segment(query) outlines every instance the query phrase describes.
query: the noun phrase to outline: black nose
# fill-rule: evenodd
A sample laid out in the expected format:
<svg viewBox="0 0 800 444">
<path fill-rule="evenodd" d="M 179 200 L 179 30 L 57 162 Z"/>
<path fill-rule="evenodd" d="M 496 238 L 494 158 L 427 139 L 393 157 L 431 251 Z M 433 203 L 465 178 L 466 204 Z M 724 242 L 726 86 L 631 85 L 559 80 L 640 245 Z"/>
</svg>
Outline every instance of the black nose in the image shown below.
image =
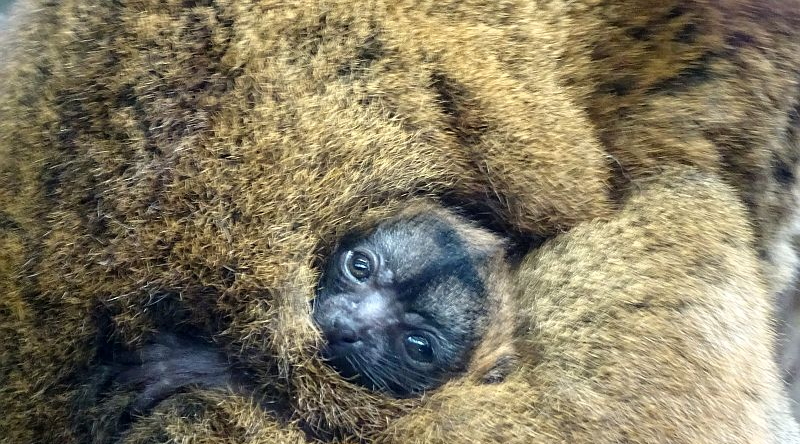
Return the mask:
<svg viewBox="0 0 800 444">
<path fill-rule="evenodd" d="M 320 329 L 329 345 L 336 347 L 349 347 L 355 345 L 363 340 L 364 329 L 363 322 L 359 322 L 358 318 L 347 298 L 340 296 L 341 297 L 318 298 L 313 307 L 313 316 L 314 320 Z"/>
<path fill-rule="evenodd" d="M 354 325 L 346 319 L 338 318 L 333 321 L 332 329 L 326 333 L 328 337 L 329 342 L 333 344 L 336 343 L 344 345 L 351 345 L 361 341 L 357 330 Z"/>
</svg>

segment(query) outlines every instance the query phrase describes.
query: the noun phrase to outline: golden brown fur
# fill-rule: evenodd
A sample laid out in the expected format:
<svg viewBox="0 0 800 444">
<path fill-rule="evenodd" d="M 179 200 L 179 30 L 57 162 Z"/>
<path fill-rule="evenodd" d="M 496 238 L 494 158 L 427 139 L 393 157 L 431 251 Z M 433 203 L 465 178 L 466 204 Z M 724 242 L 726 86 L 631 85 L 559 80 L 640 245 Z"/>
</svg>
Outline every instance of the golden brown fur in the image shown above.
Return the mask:
<svg viewBox="0 0 800 444">
<path fill-rule="evenodd" d="M 32 6 L 4 69 L 0 101 L 0 342 L 0 427 L 7 442 L 83 442 L 111 419 L 100 416 L 95 430 L 79 421 L 91 400 L 81 382 L 106 336 L 134 344 L 162 325 L 190 325 L 215 338 L 232 356 L 256 369 L 270 403 L 266 407 L 223 393 L 188 393 L 169 400 L 152 415 L 135 420 L 122 442 L 291 442 L 338 437 L 401 442 L 797 442 L 771 356 L 770 297 L 790 283 L 797 262 L 790 245 L 796 208 L 800 50 L 800 5 L 795 1 L 688 1 L 330 2 L 206 1 L 41 1 Z M 345 383 L 312 356 L 319 339 L 307 315 L 320 261 L 344 232 L 372 225 L 423 195 L 464 207 L 513 238 L 552 237 L 522 263 L 519 294 L 529 354 L 523 368 L 499 386 L 464 378 L 421 400 L 395 401 Z M 125 400 L 122 396 L 101 402 L 99 409 Z"/>
</svg>

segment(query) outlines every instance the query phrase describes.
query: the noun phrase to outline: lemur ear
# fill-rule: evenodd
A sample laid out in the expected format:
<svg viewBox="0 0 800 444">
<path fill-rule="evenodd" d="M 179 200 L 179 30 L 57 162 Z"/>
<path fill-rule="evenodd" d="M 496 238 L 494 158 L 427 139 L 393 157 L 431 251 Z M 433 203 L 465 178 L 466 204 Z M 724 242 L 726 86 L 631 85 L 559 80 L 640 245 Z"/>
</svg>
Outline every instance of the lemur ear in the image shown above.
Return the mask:
<svg viewBox="0 0 800 444">
<path fill-rule="evenodd" d="M 482 356 L 472 364 L 476 366 L 474 372 L 474 376 L 477 381 L 487 384 L 494 384 L 502 382 L 519 367 L 519 358 L 512 346 L 508 344 L 497 349 L 495 353 Z"/>
</svg>

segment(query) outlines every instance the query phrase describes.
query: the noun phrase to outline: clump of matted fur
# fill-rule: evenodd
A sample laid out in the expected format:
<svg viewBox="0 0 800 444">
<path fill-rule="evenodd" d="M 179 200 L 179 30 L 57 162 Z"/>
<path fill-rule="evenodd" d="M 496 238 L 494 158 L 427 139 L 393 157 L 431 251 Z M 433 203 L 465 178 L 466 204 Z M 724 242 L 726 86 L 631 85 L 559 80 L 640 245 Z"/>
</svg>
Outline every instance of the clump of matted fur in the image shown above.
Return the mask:
<svg viewBox="0 0 800 444">
<path fill-rule="evenodd" d="M 765 442 L 764 415 L 783 408 L 775 399 L 764 317 L 743 321 L 739 313 L 764 296 L 757 276 L 764 269 L 773 291 L 789 281 L 794 264 L 775 254 L 785 244 L 796 206 L 798 29 L 796 1 L 578 2 L 344 2 L 185 1 L 67 2 L 35 3 L 16 52 L 6 63 L 0 101 L 0 287 L 3 293 L 0 354 L 2 429 L 10 442 L 86 441 L 67 414 L 82 407 L 78 381 L 106 336 L 134 343 L 163 326 L 188 325 L 216 338 L 222 348 L 254 368 L 281 412 L 267 427 L 265 410 L 234 399 L 191 415 L 168 414 L 170 406 L 135 423 L 130 439 L 220 442 L 228 435 L 254 442 L 361 436 L 401 441 L 488 442 L 514 439 L 524 442 L 715 441 Z M 530 316 L 543 322 L 557 311 L 568 316 L 532 333 L 528 368 L 500 386 L 483 385 L 466 378 L 419 402 L 395 401 L 346 384 L 312 356 L 318 339 L 307 315 L 320 261 L 344 232 L 374 225 L 421 195 L 467 206 L 513 236 L 549 235 L 571 255 L 541 253 L 542 260 L 523 263 L 534 297 L 563 302 L 556 311 L 534 302 Z M 708 175 L 711 198 L 702 183 L 659 182 L 683 197 L 658 203 L 663 194 L 644 194 L 651 205 L 630 204 L 610 226 L 582 225 L 586 237 L 562 231 L 609 214 L 608 192 L 622 205 L 639 192 L 637 183 L 673 165 L 698 167 Z M 536 285 L 532 266 L 561 269 L 560 281 L 631 309 L 613 313 L 625 322 L 611 323 L 598 299 L 573 304 L 553 285 Z M 685 352 L 692 342 L 708 346 L 674 358 L 667 370 L 625 373 L 634 357 L 655 359 L 660 347 L 643 347 L 666 337 L 668 349 Z M 670 318 L 684 306 L 647 320 L 632 316 L 652 309 L 645 296 L 677 293 L 692 305 L 714 309 Z M 727 341 L 707 337 L 744 332 L 748 349 L 746 370 L 724 357 Z M 678 247 L 656 257 L 640 245 L 656 232 L 672 233 Z M 685 252 L 720 248 L 716 263 L 686 263 Z M 665 273 L 650 279 L 648 288 L 635 287 L 642 269 L 630 264 L 649 264 Z M 672 319 L 639 336 L 625 332 L 652 319 Z M 726 238 L 703 234 L 724 229 L 742 243 L 725 250 Z M 242 425 L 241 432 L 219 432 L 220 417 Z M 739 294 L 723 306 L 708 298 L 721 291 Z M 719 280 L 738 262 L 746 264 L 732 281 Z M 742 227 L 750 220 L 756 225 L 754 248 Z M 649 214 L 651 231 L 641 232 L 639 214 Z M 694 223 L 675 231 L 674 220 L 684 216 Z M 751 384 L 765 402 L 749 404 Z M 758 270 L 751 262 L 756 247 L 764 258 Z M 695 271 L 707 278 L 702 285 L 686 276 Z M 724 424 L 720 428 L 695 412 L 704 412 Z M 707 367 L 715 377 L 699 378 L 696 370 Z M 708 224 L 704 217 L 722 218 L 728 225 Z M 647 389 L 647 378 L 656 378 L 656 394 Z M 748 218 L 742 216 L 737 199 L 748 205 Z M 597 263 L 614 268 L 598 276 Z"/>
</svg>

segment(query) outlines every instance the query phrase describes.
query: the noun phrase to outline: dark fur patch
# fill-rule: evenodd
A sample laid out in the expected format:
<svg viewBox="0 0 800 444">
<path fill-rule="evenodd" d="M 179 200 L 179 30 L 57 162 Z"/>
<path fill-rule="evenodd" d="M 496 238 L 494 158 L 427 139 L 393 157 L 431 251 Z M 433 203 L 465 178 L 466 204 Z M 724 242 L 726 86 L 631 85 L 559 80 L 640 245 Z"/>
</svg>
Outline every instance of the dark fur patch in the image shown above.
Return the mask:
<svg viewBox="0 0 800 444">
<path fill-rule="evenodd" d="M 385 51 L 383 43 L 377 34 L 369 37 L 363 42 L 358 51 L 355 58 L 341 65 L 337 70 L 337 74 L 341 77 L 347 77 L 356 78 L 360 77 L 377 61 L 381 59 L 385 56 Z"/>
<path fill-rule="evenodd" d="M 787 186 L 794 184 L 796 180 L 796 177 L 794 171 L 794 167 L 776 155 L 773 155 L 771 163 L 772 176 L 780 185 Z"/>
<path fill-rule="evenodd" d="M 729 46 L 733 47 L 738 48 L 750 45 L 754 42 L 754 38 L 750 35 L 743 32 L 736 31 L 726 38 L 726 42 Z"/>
<path fill-rule="evenodd" d="M 60 91 L 56 97 L 56 105 L 59 112 L 59 122 L 56 135 L 59 149 L 70 152 L 76 148 L 76 140 L 81 133 L 89 129 L 90 125 L 87 118 L 90 114 L 82 101 L 80 93 L 75 91 Z"/>
<path fill-rule="evenodd" d="M 713 79 L 711 64 L 716 57 L 715 53 L 711 51 L 707 51 L 703 55 L 683 69 L 676 75 L 661 81 L 651 87 L 651 92 L 674 92 L 685 91 L 696 87 Z"/>
<path fill-rule="evenodd" d="M 666 20 L 672 20 L 681 16 L 684 15 L 687 11 L 686 7 L 683 5 L 676 5 L 676 6 L 670 9 L 666 16 L 665 15 Z"/>
<path fill-rule="evenodd" d="M 182 6 L 185 7 L 189 8 L 194 7 L 205 7 L 212 6 L 213 4 L 213 0 L 184 0 Z"/>
<path fill-rule="evenodd" d="M 319 53 L 319 49 L 322 44 L 323 38 L 323 34 L 326 28 L 328 28 L 328 15 L 324 13 L 319 16 L 318 21 L 316 25 L 308 28 L 304 36 L 307 40 L 307 45 L 306 52 L 310 55 L 315 56 Z"/>
<path fill-rule="evenodd" d="M 648 28 L 644 26 L 636 26 L 630 28 L 625 31 L 625 34 L 631 38 L 641 41 L 647 41 L 651 39 L 652 35 L 652 31 Z"/>
<path fill-rule="evenodd" d="M 623 96 L 628 95 L 631 91 L 635 89 L 636 84 L 635 79 L 631 76 L 626 76 L 621 78 L 616 79 L 612 82 L 606 83 L 599 86 L 599 90 L 602 92 L 619 96 Z"/>
<path fill-rule="evenodd" d="M 682 27 L 680 31 L 673 37 L 673 41 L 680 43 L 687 44 L 691 44 L 695 42 L 697 37 L 698 31 L 698 26 L 693 23 L 688 23 Z"/>
<path fill-rule="evenodd" d="M 431 76 L 431 86 L 436 93 L 438 102 L 443 112 L 449 119 L 449 125 L 452 131 L 457 137 L 460 143 L 467 146 L 477 144 L 488 127 L 487 123 L 474 111 L 479 108 L 473 104 L 474 99 L 468 90 L 461 84 L 444 73 L 435 71 Z"/>
<path fill-rule="evenodd" d="M 22 228 L 17 221 L 8 213 L 0 210 L 0 230 L 18 230 Z"/>
<path fill-rule="evenodd" d="M 43 188 L 45 198 L 54 198 L 61 194 L 62 176 L 64 174 L 62 165 L 54 164 L 45 164 L 41 170 L 40 178 Z"/>
<path fill-rule="evenodd" d="M 220 275 L 220 279 L 222 283 L 225 287 L 231 287 L 235 283 L 236 279 L 236 271 L 235 267 L 229 266 L 224 266 L 219 269 Z"/>
<path fill-rule="evenodd" d="M 438 259 L 415 274 L 411 279 L 398 282 L 397 287 L 402 289 L 403 299 L 413 299 L 418 295 L 427 293 L 426 288 L 431 285 L 438 285 L 439 279 L 443 276 L 452 276 L 472 292 L 476 294 L 485 294 L 486 290 L 469 250 L 463 239 L 448 225 L 441 223 L 437 223 L 438 226 L 434 235 L 434 241 L 442 253 Z M 475 258 L 479 260 L 484 258 Z"/>
<path fill-rule="evenodd" d="M 121 88 L 117 93 L 116 98 L 116 102 L 117 106 L 121 108 L 128 107 L 133 107 L 137 105 L 136 95 L 133 84 L 128 83 Z"/>
</svg>

